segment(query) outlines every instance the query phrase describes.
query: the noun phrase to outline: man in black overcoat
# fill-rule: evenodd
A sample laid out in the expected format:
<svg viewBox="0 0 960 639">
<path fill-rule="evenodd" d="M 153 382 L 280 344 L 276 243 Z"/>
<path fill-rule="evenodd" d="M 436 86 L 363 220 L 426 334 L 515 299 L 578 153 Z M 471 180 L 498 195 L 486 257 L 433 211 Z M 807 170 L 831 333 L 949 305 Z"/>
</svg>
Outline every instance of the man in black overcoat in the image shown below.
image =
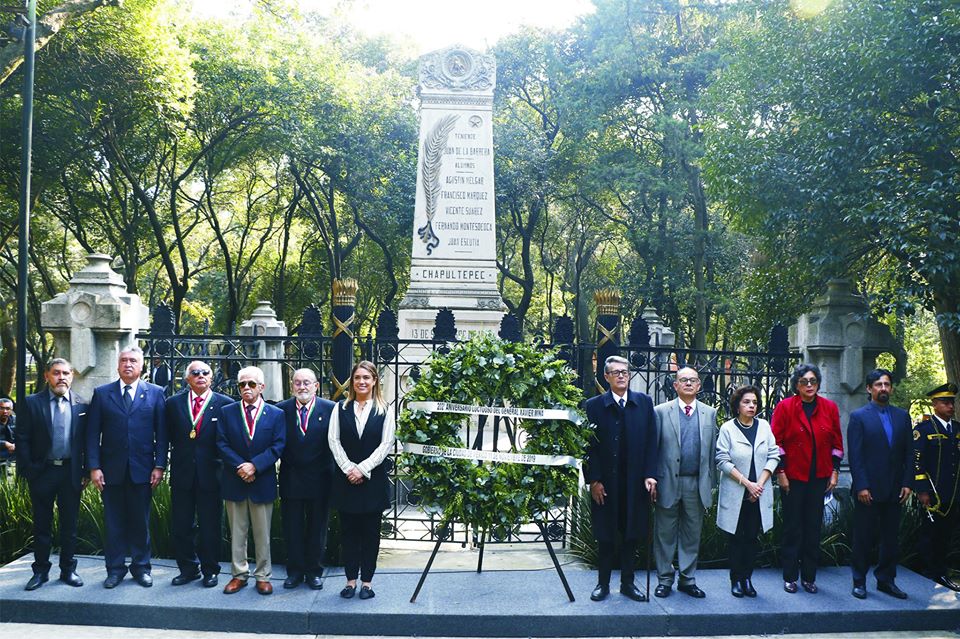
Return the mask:
<svg viewBox="0 0 960 639">
<path fill-rule="evenodd" d="M 201 578 L 203 587 L 216 587 L 220 570 L 219 557 L 222 535 L 222 504 L 220 487 L 221 463 L 217 443 L 217 430 L 221 408 L 236 400 L 212 390 L 212 368 L 204 361 L 193 361 L 187 366 L 184 377 L 188 388 L 166 400 L 164 412 L 170 441 L 171 533 L 179 574 L 173 578 L 172 585 L 179 586 Z"/>
<path fill-rule="evenodd" d="M 650 493 L 657 485 L 658 441 L 652 400 L 645 394 L 629 390 L 629 366 L 626 359 L 612 355 L 604 362 L 604 375 L 610 390 L 586 401 L 584 405 L 588 419 L 595 428 L 594 437 L 589 445 L 583 469 L 585 481 L 590 487 L 592 499 L 591 514 L 594 535 L 598 542 L 598 583 L 591 595 L 591 600 L 600 601 L 608 596 L 616 539 L 619 533 L 621 540 L 620 564 L 621 572 L 620 592 L 634 601 L 645 601 L 647 596 L 634 585 L 634 569 L 637 540 L 648 531 Z"/>
<path fill-rule="evenodd" d="M 329 513 L 329 500 L 334 462 L 328 443 L 328 426 L 335 403 L 317 396 L 318 384 L 315 372 L 307 367 L 295 371 L 292 378 L 294 396 L 276 405 L 284 412 L 286 427 L 286 444 L 280 461 L 279 482 L 282 521 L 287 553 L 287 576 L 283 588 L 295 588 L 304 580 L 311 589 L 322 589 L 322 563 L 325 547 Z"/>
</svg>

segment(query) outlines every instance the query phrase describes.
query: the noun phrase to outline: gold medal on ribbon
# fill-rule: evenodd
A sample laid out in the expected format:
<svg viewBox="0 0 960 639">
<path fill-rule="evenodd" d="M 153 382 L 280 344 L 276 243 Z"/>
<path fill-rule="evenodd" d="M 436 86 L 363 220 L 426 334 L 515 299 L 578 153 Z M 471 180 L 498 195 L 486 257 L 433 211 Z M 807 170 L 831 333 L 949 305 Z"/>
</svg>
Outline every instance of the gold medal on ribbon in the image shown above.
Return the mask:
<svg viewBox="0 0 960 639">
<path fill-rule="evenodd" d="M 197 431 L 192 429 L 189 434 L 189 438 L 191 439 L 195 439 L 197 436 Z"/>
</svg>

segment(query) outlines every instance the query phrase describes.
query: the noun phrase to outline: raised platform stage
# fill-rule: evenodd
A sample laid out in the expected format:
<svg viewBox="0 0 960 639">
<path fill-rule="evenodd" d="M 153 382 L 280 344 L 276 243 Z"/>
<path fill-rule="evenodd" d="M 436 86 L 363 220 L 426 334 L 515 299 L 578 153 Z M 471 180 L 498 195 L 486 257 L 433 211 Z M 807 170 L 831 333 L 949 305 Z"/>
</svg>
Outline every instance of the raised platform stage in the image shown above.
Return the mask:
<svg viewBox="0 0 960 639">
<path fill-rule="evenodd" d="M 57 581 L 56 558 L 51 581 L 32 593 L 22 590 L 30 576 L 30 560 L 27 556 L 0 568 L 0 621 L 296 634 L 405 635 L 466 637 L 553 637 L 670 636 L 932 630 L 955 631 L 960 627 L 960 597 L 902 567 L 897 582 L 911 597 L 903 602 L 877 592 L 869 580 L 867 600 L 853 599 L 848 568 L 823 569 L 818 578 L 819 594 L 785 594 L 778 570 L 758 570 L 753 581 L 760 594 L 756 600 L 732 598 L 725 570 L 705 570 L 698 573 L 698 585 L 707 592 L 707 599 L 696 600 L 675 591 L 670 597 L 637 604 L 614 591 L 604 603 L 591 602 L 588 595 L 595 583 L 595 573 L 575 566 L 564 567 L 577 601 L 569 603 L 554 569 L 526 571 L 431 571 L 416 604 L 408 603 L 420 574 L 418 569 L 379 571 L 374 582 L 377 597 L 367 601 L 340 599 L 338 593 L 343 584 L 342 570 L 332 570 L 322 591 L 311 591 L 303 585 L 293 591 L 282 589 L 282 567 L 276 566 L 273 596 L 261 596 L 251 585 L 234 595 L 223 595 L 221 589 L 229 578 L 228 566 L 217 588 L 203 589 L 198 582 L 175 588 L 168 584 L 177 571 L 169 561 L 157 561 L 153 568 L 154 586 L 145 590 L 128 577 L 114 591 L 102 588 L 105 569 L 100 558 L 81 558 L 78 570 L 86 585 L 75 589 Z M 643 587 L 643 573 L 638 573 L 639 586 Z"/>
</svg>

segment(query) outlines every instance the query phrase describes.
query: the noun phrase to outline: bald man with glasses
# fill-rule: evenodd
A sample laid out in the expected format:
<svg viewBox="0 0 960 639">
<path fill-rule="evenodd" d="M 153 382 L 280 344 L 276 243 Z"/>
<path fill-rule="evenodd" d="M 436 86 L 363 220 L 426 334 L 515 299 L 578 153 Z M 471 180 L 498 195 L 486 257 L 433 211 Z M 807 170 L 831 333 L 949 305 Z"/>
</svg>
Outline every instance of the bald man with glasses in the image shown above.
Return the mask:
<svg viewBox="0 0 960 639">
<path fill-rule="evenodd" d="M 222 512 L 220 483 L 221 465 L 216 439 L 221 408 L 236 400 L 212 390 L 212 368 L 204 361 L 193 361 L 185 368 L 184 379 L 188 388 L 168 399 L 165 406 L 165 414 L 171 446 L 170 465 L 171 505 L 171 533 L 179 574 L 173 578 L 172 585 L 179 586 L 201 578 L 203 587 L 214 587 L 218 583 Z"/>
</svg>

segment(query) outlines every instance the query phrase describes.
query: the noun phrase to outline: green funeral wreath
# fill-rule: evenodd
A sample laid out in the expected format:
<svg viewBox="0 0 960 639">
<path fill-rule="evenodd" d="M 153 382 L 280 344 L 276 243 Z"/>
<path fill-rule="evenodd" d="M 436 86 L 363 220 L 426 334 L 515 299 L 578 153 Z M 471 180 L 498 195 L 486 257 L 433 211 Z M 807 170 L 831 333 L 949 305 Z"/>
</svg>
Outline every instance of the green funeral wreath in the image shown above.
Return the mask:
<svg viewBox="0 0 960 639">
<path fill-rule="evenodd" d="M 401 472 L 409 477 L 424 506 L 439 509 L 444 522 L 457 521 L 499 537 L 521 524 L 540 519 L 544 513 L 565 503 L 578 492 L 578 469 L 567 466 L 545 466 L 509 463 L 493 463 L 404 453 L 401 457 Z M 408 406 L 411 401 L 437 401 L 484 406 L 507 406 L 523 408 L 553 408 L 577 410 L 582 391 L 574 384 L 574 373 L 554 351 L 542 351 L 528 344 L 504 341 L 489 335 L 480 335 L 457 344 L 446 354 L 435 353 L 428 362 L 425 371 L 404 398 Z M 582 460 L 591 430 L 585 420 L 578 424 L 562 420 L 523 420 L 517 429 L 517 447 L 509 451 L 533 454 L 568 455 Z M 401 441 L 443 447 L 462 448 L 461 429 L 470 417 L 466 415 L 405 410 L 400 415 L 398 434 Z M 492 428 L 492 418 L 488 418 L 487 429 Z"/>
</svg>

